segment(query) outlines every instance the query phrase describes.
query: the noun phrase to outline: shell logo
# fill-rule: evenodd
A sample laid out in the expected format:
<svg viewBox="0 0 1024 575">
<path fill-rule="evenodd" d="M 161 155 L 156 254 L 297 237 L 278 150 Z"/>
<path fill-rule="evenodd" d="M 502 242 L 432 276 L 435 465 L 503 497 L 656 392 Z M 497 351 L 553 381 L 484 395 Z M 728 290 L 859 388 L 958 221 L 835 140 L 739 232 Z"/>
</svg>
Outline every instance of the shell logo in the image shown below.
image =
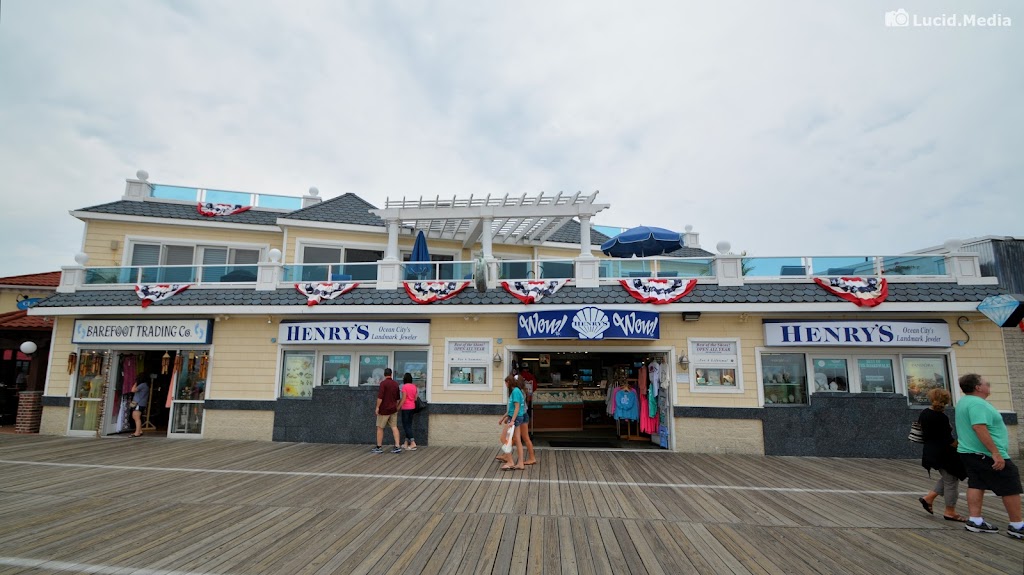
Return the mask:
<svg viewBox="0 0 1024 575">
<path fill-rule="evenodd" d="M 610 322 L 606 314 L 600 309 L 593 307 L 587 307 L 579 310 L 573 318 L 571 325 L 578 333 L 580 339 L 603 339 L 603 334 L 610 326 Z"/>
</svg>

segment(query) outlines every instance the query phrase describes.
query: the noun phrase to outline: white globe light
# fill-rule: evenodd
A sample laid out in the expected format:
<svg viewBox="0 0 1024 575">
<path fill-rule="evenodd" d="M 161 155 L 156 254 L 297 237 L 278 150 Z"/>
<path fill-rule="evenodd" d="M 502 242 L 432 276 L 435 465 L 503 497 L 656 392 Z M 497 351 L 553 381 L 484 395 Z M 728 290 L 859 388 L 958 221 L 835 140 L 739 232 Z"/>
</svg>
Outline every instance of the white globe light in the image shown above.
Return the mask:
<svg viewBox="0 0 1024 575">
<path fill-rule="evenodd" d="M 319 195 L 319 191 L 317 187 L 310 187 L 309 190 L 309 195 L 315 197 Z"/>
<path fill-rule="evenodd" d="M 950 239 L 944 242 L 943 246 L 948 253 L 958 253 L 962 245 L 962 241 L 958 239 Z"/>
<path fill-rule="evenodd" d="M 274 248 L 268 251 L 268 258 L 270 262 L 276 263 L 281 260 L 282 253 L 278 248 Z"/>
<path fill-rule="evenodd" d="M 725 254 L 729 253 L 731 246 L 730 242 L 724 240 L 717 243 L 716 247 L 720 254 Z"/>
<path fill-rule="evenodd" d="M 89 255 L 83 252 L 78 252 L 74 257 L 75 262 L 84 267 L 89 260 Z"/>
<path fill-rule="evenodd" d="M 30 355 L 36 352 L 38 348 L 35 342 L 30 341 L 26 341 L 21 344 L 20 349 L 21 352 L 27 355 Z"/>
<path fill-rule="evenodd" d="M 147 171 L 139 169 L 136 173 L 137 179 L 143 181 L 149 180 L 148 179 L 149 175 Z"/>
<path fill-rule="evenodd" d="M 692 232 L 693 228 L 693 226 L 691 225 L 686 225 L 684 228 L 685 232 L 688 233 Z"/>
</svg>

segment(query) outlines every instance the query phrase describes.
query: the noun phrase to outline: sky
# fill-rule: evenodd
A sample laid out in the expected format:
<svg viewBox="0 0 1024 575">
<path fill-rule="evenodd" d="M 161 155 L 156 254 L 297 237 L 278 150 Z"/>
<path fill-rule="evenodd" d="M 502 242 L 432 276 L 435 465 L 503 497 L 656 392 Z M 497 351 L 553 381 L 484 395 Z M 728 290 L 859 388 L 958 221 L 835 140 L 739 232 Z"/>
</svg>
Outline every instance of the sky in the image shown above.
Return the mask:
<svg viewBox="0 0 1024 575">
<path fill-rule="evenodd" d="M 0 225 L 5 239 L 0 276 L 50 271 L 73 263 L 85 226 L 68 211 L 121 199 L 126 179 L 145 168 L 154 183 L 299 196 L 315 185 L 325 199 L 351 192 L 382 208 L 386 199 L 599 191 L 598 202 L 611 204 L 592 223 L 613 226 L 652 225 L 680 231 L 690 224 L 710 252 L 721 241 L 754 256 L 892 255 L 941 244 L 948 239 L 995 235 L 1024 237 L 1024 105 L 1024 80 L 1019 61 L 1024 51 L 1024 5 L 1017 2 L 893 1 L 623 1 L 577 0 L 494 2 L 391 0 L 311 1 L 1 0 L 0 5 Z M 993 27 L 923 27 L 934 15 L 1006 17 Z M 886 27 L 886 12 L 906 9 L 907 27 Z"/>
</svg>

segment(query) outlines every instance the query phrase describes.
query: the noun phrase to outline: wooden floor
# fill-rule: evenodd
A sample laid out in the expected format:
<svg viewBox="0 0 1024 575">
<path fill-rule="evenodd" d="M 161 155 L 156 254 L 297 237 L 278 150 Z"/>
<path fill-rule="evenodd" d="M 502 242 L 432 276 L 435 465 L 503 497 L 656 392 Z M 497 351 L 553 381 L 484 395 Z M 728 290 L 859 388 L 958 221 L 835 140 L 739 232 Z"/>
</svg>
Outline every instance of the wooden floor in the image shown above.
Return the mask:
<svg viewBox="0 0 1024 575">
<path fill-rule="evenodd" d="M 713 573 L 1000 574 L 1024 572 L 1024 542 L 1005 536 L 1007 517 L 997 497 L 986 495 L 985 518 L 999 526 L 1000 534 L 970 534 L 959 525 L 925 513 L 916 500 L 933 483 L 915 461 L 688 455 L 656 451 L 634 452 L 539 450 L 539 464 L 525 471 L 501 472 L 488 449 L 427 447 L 411 453 L 372 455 L 365 446 L 139 438 L 80 439 L 0 434 L 0 573 L 321 573 L 523 573 L 648 574 Z"/>
</svg>

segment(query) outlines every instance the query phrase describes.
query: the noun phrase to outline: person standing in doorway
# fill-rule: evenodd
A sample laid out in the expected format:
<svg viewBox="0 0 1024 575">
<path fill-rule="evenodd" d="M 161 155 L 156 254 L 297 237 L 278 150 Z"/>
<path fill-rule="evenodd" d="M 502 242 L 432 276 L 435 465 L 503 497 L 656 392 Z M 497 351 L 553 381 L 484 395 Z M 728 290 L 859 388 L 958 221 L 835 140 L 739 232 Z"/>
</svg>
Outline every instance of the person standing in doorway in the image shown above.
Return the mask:
<svg viewBox="0 0 1024 575">
<path fill-rule="evenodd" d="M 413 451 L 417 449 L 416 442 L 414 436 L 414 419 L 418 389 L 414 382 L 411 374 L 407 372 L 403 376 L 403 383 L 400 389 L 401 393 L 400 408 L 402 426 L 405 434 L 405 438 L 401 447 L 405 450 Z"/>
<path fill-rule="evenodd" d="M 142 410 L 148 405 L 149 393 L 149 385 L 144 376 L 139 376 L 137 383 L 130 389 L 134 393 L 132 400 L 129 404 L 132 418 L 135 424 L 135 429 L 134 433 L 130 434 L 130 437 L 139 437 L 143 435 L 142 426 Z"/>
<path fill-rule="evenodd" d="M 1000 413 L 986 400 L 990 394 L 990 383 L 975 372 L 962 376 L 958 383 L 964 395 L 956 405 L 955 415 L 958 440 L 957 450 L 967 470 L 968 482 L 967 501 L 970 516 L 965 527 L 968 531 L 980 533 L 994 533 L 999 529 L 984 521 L 982 514 L 983 497 L 986 490 L 991 490 L 1001 498 L 1009 517 L 1008 536 L 1018 539 L 1024 539 L 1024 524 L 1022 520 L 1021 501 L 1022 486 L 1018 469 L 1008 456 L 1008 432 Z"/>
<path fill-rule="evenodd" d="M 376 454 L 383 453 L 382 447 L 384 428 L 389 426 L 392 430 L 394 441 L 394 447 L 391 452 L 397 454 L 401 454 L 400 438 L 398 426 L 398 403 L 401 395 L 398 383 L 392 377 L 392 368 L 385 368 L 383 374 L 384 378 L 380 383 L 375 407 L 376 423 L 376 446 L 370 451 Z"/>
</svg>

